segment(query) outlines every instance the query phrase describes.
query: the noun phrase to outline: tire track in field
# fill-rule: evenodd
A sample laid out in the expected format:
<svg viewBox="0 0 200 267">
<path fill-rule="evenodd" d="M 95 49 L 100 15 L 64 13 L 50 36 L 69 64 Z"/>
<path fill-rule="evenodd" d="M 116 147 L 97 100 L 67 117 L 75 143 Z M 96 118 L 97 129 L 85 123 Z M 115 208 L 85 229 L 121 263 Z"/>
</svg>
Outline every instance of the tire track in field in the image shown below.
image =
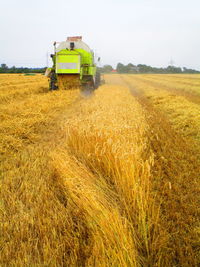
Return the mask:
<svg viewBox="0 0 200 267">
<path fill-rule="evenodd" d="M 190 92 L 184 91 L 184 87 L 183 89 L 178 89 L 170 87 L 155 80 L 154 81 L 146 79 L 143 76 L 142 80 L 141 78 L 137 76 L 136 78 L 134 75 L 134 79 L 138 79 L 143 82 L 147 84 L 157 88 L 159 85 L 159 89 L 162 89 L 168 92 L 172 93 L 176 95 L 185 97 L 185 98 L 191 102 L 195 103 L 196 104 L 200 104 L 200 96 L 194 92 Z"/>
<path fill-rule="evenodd" d="M 199 266 L 200 262 L 199 253 L 199 236 L 198 236 L 200 209 L 199 210 L 200 196 L 199 184 L 200 168 L 200 153 L 191 142 L 187 143 L 187 139 L 183 137 L 174 130 L 164 114 L 154 108 L 144 95 L 122 77 L 125 83 L 130 89 L 133 95 L 143 107 L 146 112 L 146 119 L 152 130 L 149 134 L 149 139 L 150 147 L 153 151 L 155 156 L 155 164 L 152 170 L 152 178 L 154 182 L 154 189 L 157 193 L 159 198 L 162 199 L 161 212 L 162 216 L 161 220 L 163 229 L 167 230 L 170 237 L 166 245 L 165 252 L 162 257 L 163 266 Z"/>
<path fill-rule="evenodd" d="M 172 75 L 160 74 L 152 74 L 146 76 L 146 77 L 151 79 L 152 80 L 158 81 L 161 82 L 161 81 L 165 83 L 171 83 L 173 82 L 177 84 L 177 85 L 188 86 L 188 85 L 194 87 L 194 86 L 196 87 L 200 86 L 200 82 L 199 78 L 195 78 L 199 80 L 195 80 L 193 77 L 188 78 L 190 77 L 185 78 L 185 77 L 179 74 L 179 76 L 175 76 L 171 74 Z"/>
</svg>

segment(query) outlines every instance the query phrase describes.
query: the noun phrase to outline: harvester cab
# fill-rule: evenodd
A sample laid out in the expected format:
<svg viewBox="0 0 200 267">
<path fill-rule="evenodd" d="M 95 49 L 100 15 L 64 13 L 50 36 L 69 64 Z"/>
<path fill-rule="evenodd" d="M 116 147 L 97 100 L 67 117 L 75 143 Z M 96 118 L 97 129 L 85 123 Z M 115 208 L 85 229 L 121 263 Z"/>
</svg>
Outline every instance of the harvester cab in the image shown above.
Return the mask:
<svg viewBox="0 0 200 267">
<path fill-rule="evenodd" d="M 51 79 L 49 84 L 50 90 L 63 89 L 71 89 L 76 88 L 93 90 L 97 88 L 100 84 L 100 74 L 97 70 L 97 66 L 94 62 L 94 54 L 87 44 L 83 42 L 81 36 L 77 36 L 73 37 L 68 37 L 66 41 L 62 42 L 54 42 L 54 52 L 51 56 L 53 63 L 53 67 L 46 70 L 46 75 Z"/>
</svg>

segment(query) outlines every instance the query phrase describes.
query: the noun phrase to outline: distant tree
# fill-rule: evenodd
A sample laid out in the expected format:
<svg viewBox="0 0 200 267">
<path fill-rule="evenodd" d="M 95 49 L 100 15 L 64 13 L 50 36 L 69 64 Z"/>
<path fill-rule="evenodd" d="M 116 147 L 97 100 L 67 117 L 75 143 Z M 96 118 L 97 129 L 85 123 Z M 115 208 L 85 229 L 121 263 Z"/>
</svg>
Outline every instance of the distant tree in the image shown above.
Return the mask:
<svg viewBox="0 0 200 267">
<path fill-rule="evenodd" d="M 119 63 L 118 62 L 117 67 L 116 69 L 118 73 L 137 73 L 138 71 L 137 65 L 136 67 L 134 64 L 130 63 L 126 65 L 122 64 L 123 63 Z"/>
<path fill-rule="evenodd" d="M 16 73 L 17 71 L 16 67 L 14 66 L 9 69 L 9 73 Z"/>
<path fill-rule="evenodd" d="M 153 68 L 150 66 L 144 64 L 141 64 L 137 65 L 137 66 L 140 73 L 153 73 Z"/>
<path fill-rule="evenodd" d="M 189 69 L 185 67 L 183 67 L 183 73 L 187 73 L 191 74 L 200 73 L 200 71 L 195 70 L 193 69 Z"/>
<path fill-rule="evenodd" d="M 2 65 L 1 63 L 1 67 L 3 70 L 7 70 L 8 68 L 8 67 L 4 62 Z"/>
<path fill-rule="evenodd" d="M 129 73 L 137 73 L 138 71 L 137 65 L 136 67 L 134 64 L 130 63 L 126 66 L 125 67 L 125 68 L 128 74 Z"/>
<path fill-rule="evenodd" d="M 7 73 L 8 71 L 8 66 L 4 63 L 2 63 L 0 69 L 0 73 Z"/>
<path fill-rule="evenodd" d="M 126 73 L 126 69 L 124 65 L 122 63 L 118 63 L 116 69 L 118 73 Z"/>
</svg>

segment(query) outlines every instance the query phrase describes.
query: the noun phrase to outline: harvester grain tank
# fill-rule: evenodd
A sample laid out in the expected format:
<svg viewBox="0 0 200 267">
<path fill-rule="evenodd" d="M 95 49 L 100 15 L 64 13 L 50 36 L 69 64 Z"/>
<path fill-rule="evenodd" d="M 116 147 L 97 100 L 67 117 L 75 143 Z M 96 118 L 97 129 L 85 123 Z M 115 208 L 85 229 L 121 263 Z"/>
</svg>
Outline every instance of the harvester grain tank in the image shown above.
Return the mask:
<svg viewBox="0 0 200 267">
<path fill-rule="evenodd" d="M 68 37 L 66 41 L 54 43 L 54 52 L 51 56 L 53 63 L 52 68 L 48 68 L 46 72 L 46 76 L 50 77 L 50 90 L 79 88 L 84 89 L 96 89 L 100 84 L 100 74 L 97 70 L 97 67 L 94 61 L 94 54 L 87 44 L 83 42 L 81 36 L 76 36 L 74 37 Z"/>
</svg>

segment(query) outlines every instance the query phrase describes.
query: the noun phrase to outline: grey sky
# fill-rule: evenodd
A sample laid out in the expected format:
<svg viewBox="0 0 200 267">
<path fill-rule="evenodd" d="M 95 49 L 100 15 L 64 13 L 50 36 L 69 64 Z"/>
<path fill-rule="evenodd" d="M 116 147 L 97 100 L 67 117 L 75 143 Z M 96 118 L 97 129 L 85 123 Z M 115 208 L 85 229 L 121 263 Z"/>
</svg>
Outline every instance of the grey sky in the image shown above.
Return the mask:
<svg viewBox="0 0 200 267">
<path fill-rule="evenodd" d="M 126 64 L 130 62 L 136 64 L 142 63 L 154 66 L 168 66 L 171 57 L 177 66 L 194 68 L 200 70 L 200 0 L 136 0 L 103 0 L 99 1 L 91 0 L 62 0 L 58 1 L 48 0 L 8 0 L 10 1 L 0 0 L 0 64 L 5 63 L 11 66 L 46 66 L 46 54 L 52 52 L 52 45 L 53 41 L 61 41 L 65 40 L 67 36 L 82 35 L 84 40 L 102 59 L 102 64 L 111 64 L 114 66 L 119 62 Z"/>
</svg>

